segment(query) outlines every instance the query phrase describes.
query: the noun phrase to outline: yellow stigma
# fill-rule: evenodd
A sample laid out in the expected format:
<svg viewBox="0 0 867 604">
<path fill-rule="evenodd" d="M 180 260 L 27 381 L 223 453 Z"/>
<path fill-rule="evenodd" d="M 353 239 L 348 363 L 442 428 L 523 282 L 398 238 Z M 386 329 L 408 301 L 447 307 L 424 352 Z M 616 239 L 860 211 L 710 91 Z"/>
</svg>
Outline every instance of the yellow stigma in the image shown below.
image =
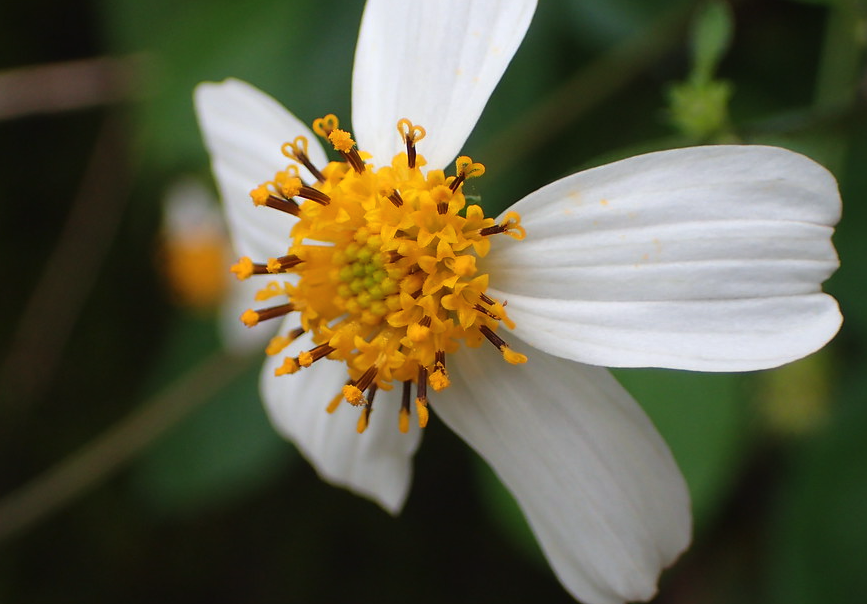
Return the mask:
<svg viewBox="0 0 867 604">
<path fill-rule="evenodd" d="M 502 352 L 504 359 L 509 363 L 514 365 L 526 363 L 528 359 L 525 355 L 516 352 L 509 348 L 504 348 Z"/>
<path fill-rule="evenodd" d="M 356 427 L 360 433 L 368 428 L 375 392 L 402 385 L 405 394 L 398 412 L 398 430 L 408 432 L 411 419 L 411 388 L 416 388 L 415 413 L 420 427 L 429 423 L 428 388 L 437 393 L 451 386 L 445 358 L 465 345 L 476 347 L 487 337 L 508 364 L 526 363 L 526 357 L 513 351 L 498 334 L 501 324 L 512 327 L 503 302 L 486 295 L 489 279 L 479 259 L 487 255 L 495 235 L 506 234 L 517 239 L 525 235 L 518 215 L 511 211 L 499 223 L 485 216 L 481 206 L 468 204 L 464 192 L 467 180 L 484 175 L 485 166 L 465 156 L 457 158 L 454 176 L 439 170 L 421 170 L 427 164 L 415 145 L 427 135 L 423 127 L 404 119 L 396 127 L 407 148 L 386 165 L 378 168 L 364 162 L 368 155 L 358 149 L 350 133 L 339 128 L 339 119 L 330 114 L 313 122 L 313 132 L 329 141 L 344 160 L 317 167 L 308 157 L 308 140 L 301 136 L 281 147 L 284 154 L 314 176 L 316 183 L 299 177 L 299 166 L 293 163 L 251 192 L 254 203 L 294 215 L 288 248 L 274 250 L 275 258 L 263 259 L 242 258 L 231 270 L 240 278 L 264 274 L 293 274 L 282 282 L 271 282 L 256 295 L 259 300 L 285 296 L 286 303 L 243 313 L 242 321 L 249 326 L 296 311 L 302 328 L 273 338 L 266 349 L 269 355 L 279 354 L 302 333 L 307 332 L 315 347 L 283 360 L 275 375 L 293 374 L 319 362 L 342 362 L 346 366 L 347 382 L 326 407 L 331 414 L 343 400 L 363 408 Z"/>
</svg>

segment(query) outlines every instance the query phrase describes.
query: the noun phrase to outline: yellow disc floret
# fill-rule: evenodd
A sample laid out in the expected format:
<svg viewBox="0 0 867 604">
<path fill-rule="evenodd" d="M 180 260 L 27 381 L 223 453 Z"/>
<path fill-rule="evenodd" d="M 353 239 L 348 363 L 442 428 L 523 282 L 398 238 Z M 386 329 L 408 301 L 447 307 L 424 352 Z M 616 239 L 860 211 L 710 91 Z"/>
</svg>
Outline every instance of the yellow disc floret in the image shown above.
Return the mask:
<svg viewBox="0 0 867 604">
<path fill-rule="evenodd" d="M 488 253 L 491 235 L 504 233 L 520 239 L 524 234 L 518 214 L 510 213 L 498 224 L 477 205 L 468 205 L 462 189 L 466 180 L 483 175 L 486 168 L 465 155 L 456 160 L 456 175 L 447 177 L 442 170 L 421 171 L 425 159 L 416 153 L 415 144 L 425 136 L 424 128 L 402 119 L 397 126 L 408 150 L 395 156 L 391 165 L 376 168 L 366 162 L 349 133 L 339 129 L 337 117 L 329 115 L 314 121 L 314 131 L 328 140 L 345 161 L 330 163 L 320 170 L 309 162 L 308 141 L 301 136 L 283 147 L 284 154 L 304 166 L 318 181 L 305 185 L 295 164 L 251 192 L 254 202 L 297 215 L 288 249 L 274 252 L 286 254 L 257 265 L 245 257 L 232 269 L 240 279 L 263 273 L 295 273 L 290 285 L 273 283 L 260 292 L 260 299 L 284 294 L 289 300 L 284 305 L 244 313 L 242 319 L 249 327 L 270 318 L 298 312 L 301 327 L 286 336 L 278 336 L 269 343 L 268 354 L 278 354 L 304 332 L 310 333 L 315 348 L 285 359 L 275 374 L 292 374 L 325 357 L 346 364 L 348 382 L 326 408 L 332 413 L 342 400 L 363 408 L 357 428 L 361 433 L 368 425 L 376 390 L 391 390 L 396 382 L 403 382 L 404 400 L 399 411 L 398 427 L 402 433 L 410 430 L 410 385 L 417 389 L 415 410 L 420 427 L 428 424 L 427 386 L 438 392 L 450 387 L 445 358 L 463 345 L 477 347 L 486 338 L 498 348 L 507 363 L 523 363 L 528 359 L 510 348 L 496 333 L 501 322 L 511 327 L 503 304 L 487 295 L 488 275 L 479 272 L 476 261 Z"/>
</svg>

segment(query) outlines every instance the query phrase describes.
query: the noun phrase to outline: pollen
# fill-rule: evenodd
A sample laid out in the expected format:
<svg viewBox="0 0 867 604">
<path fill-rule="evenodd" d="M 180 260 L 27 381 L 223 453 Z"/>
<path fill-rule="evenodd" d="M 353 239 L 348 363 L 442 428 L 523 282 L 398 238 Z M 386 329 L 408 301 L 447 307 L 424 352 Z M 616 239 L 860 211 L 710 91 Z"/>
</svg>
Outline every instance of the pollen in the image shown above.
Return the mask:
<svg viewBox="0 0 867 604">
<path fill-rule="evenodd" d="M 459 157 L 450 176 L 441 170 L 421 170 L 427 164 L 415 145 L 428 135 L 424 128 L 403 118 L 396 127 L 406 148 L 387 165 L 377 167 L 366 161 L 369 155 L 359 150 L 349 131 L 340 130 L 338 117 L 331 114 L 313 121 L 313 132 L 328 141 L 342 160 L 318 167 L 310 161 L 307 138 L 299 137 L 283 145 L 282 152 L 292 163 L 250 192 L 253 203 L 296 216 L 286 248 L 276 250 L 273 258 L 242 258 L 231 269 L 240 280 L 267 273 L 286 282 L 270 282 L 255 296 L 259 300 L 282 297 L 286 303 L 245 312 L 240 320 L 250 326 L 295 312 L 302 327 L 272 338 L 266 353 L 279 356 L 304 333 L 315 347 L 284 358 L 274 375 L 283 376 L 306 371 L 315 363 L 341 362 L 346 368 L 346 383 L 325 407 L 332 414 L 343 400 L 360 409 L 357 432 L 365 432 L 372 418 L 374 393 L 402 386 L 402 400 L 397 412 L 397 430 L 408 433 L 413 413 L 422 429 L 429 422 L 428 389 L 434 399 L 451 386 L 445 360 L 462 346 L 478 347 L 485 338 L 498 350 L 506 364 L 523 364 L 528 358 L 512 350 L 497 330 L 515 326 L 506 313 L 506 304 L 486 294 L 489 279 L 476 262 L 490 251 L 491 240 L 502 234 L 521 240 L 525 233 L 517 213 L 511 212 L 498 222 L 486 216 L 480 206 L 468 203 L 464 191 L 467 181 L 485 174 L 485 166 L 466 156 Z M 316 181 L 300 176 L 302 166 Z"/>
</svg>

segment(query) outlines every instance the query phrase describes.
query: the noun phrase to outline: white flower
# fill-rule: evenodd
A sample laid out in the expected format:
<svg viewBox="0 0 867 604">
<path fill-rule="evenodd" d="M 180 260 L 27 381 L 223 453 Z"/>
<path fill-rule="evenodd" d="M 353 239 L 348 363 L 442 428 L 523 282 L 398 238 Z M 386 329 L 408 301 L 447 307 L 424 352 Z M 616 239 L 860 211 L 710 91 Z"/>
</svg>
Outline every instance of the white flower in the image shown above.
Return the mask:
<svg viewBox="0 0 867 604">
<path fill-rule="evenodd" d="M 773 367 L 812 353 L 834 336 L 842 320 L 836 303 L 820 286 L 839 264 L 830 238 L 841 209 L 835 180 L 825 169 L 801 155 L 773 147 L 717 145 L 648 154 L 569 176 L 520 200 L 491 228 L 457 230 L 464 242 L 493 241 L 470 260 L 440 233 L 443 254 L 426 264 L 413 237 L 398 253 L 384 243 L 379 261 L 412 268 L 395 274 L 400 285 L 420 274 L 437 317 L 470 321 L 468 340 L 477 345 L 485 326 L 506 322 L 504 303 L 515 328 L 492 339 L 501 351 L 462 345 L 448 355 L 450 384 L 430 396 L 435 413 L 491 464 L 520 504 L 557 575 L 573 596 L 593 604 L 649 599 L 655 593 L 658 574 L 689 545 L 691 525 L 687 488 L 666 446 L 637 404 L 602 366 L 650 366 L 709 371 L 740 371 Z M 415 172 L 430 180 L 456 156 L 523 37 L 535 8 L 535 1 L 368 0 L 361 26 L 353 75 L 352 123 L 359 149 L 370 153 L 369 165 L 360 164 L 351 140 L 330 138 L 356 170 L 333 162 L 320 180 L 304 167 L 296 171 L 303 181 L 334 196 L 329 203 L 281 201 L 279 187 L 296 174 L 281 151 L 283 143 L 306 137 L 310 164 L 321 170 L 329 162 L 309 130 L 269 96 L 237 80 L 198 86 L 195 103 L 238 253 L 261 262 L 290 250 L 270 268 L 289 272 L 289 300 L 276 315 L 326 304 L 309 283 L 350 266 L 343 235 L 320 235 L 331 247 L 312 248 L 307 235 L 352 223 L 367 244 L 367 220 L 385 224 L 382 214 L 391 211 L 398 223 L 429 199 L 444 199 L 439 216 L 466 225 L 456 212 L 464 200 L 460 185 L 437 198 L 455 179 L 444 179 L 441 189 L 405 175 Z M 394 514 L 403 506 L 421 430 L 405 421 L 410 411 L 399 386 L 386 392 L 390 377 L 407 385 L 446 375 L 439 362 L 411 361 L 422 379 L 408 378 L 402 358 L 424 358 L 430 319 L 411 318 L 412 301 L 395 310 L 381 306 L 406 342 L 395 352 L 374 332 L 355 341 L 304 315 L 308 332 L 266 362 L 260 387 L 274 426 L 301 449 L 324 479 L 370 497 Z M 415 149 L 412 124 L 422 124 L 428 134 L 418 148 L 428 165 L 410 170 L 406 156 L 397 157 L 394 190 L 369 166 L 390 166 L 394 155 Z M 335 397 L 327 414 L 322 408 L 347 381 L 347 363 L 322 360 L 292 376 L 274 377 L 310 364 L 317 352 L 350 361 L 349 401 L 362 405 L 362 434 L 355 433 L 359 410 Z M 349 292 L 329 285 L 332 299 L 356 328 L 372 316 L 357 309 Z M 256 200 L 301 216 L 301 220 L 249 203 L 249 190 L 277 173 Z M 488 289 L 467 285 L 469 303 L 454 292 L 476 271 L 490 275 Z M 419 222 L 440 220 L 427 208 L 407 230 L 423 238 Z M 321 135 L 340 131 L 330 115 L 315 125 Z M 472 176 L 483 168 L 462 158 L 457 173 Z M 287 334 L 299 325 L 298 312 L 292 312 L 279 333 Z M 527 238 L 520 242 L 498 235 L 504 230 L 519 238 L 518 213 Z M 455 279 L 430 296 L 430 280 Z M 364 188 L 356 213 L 348 197 Z M 370 347 L 372 376 L 361 375 Z M 464 303 L 487 307 L 469 316 Z M 404 141 L 394 127 L 402 119 L 413 120 L 403 126 Z M 378 384 L 375 413 L 368 405 Z"/>
</svg>

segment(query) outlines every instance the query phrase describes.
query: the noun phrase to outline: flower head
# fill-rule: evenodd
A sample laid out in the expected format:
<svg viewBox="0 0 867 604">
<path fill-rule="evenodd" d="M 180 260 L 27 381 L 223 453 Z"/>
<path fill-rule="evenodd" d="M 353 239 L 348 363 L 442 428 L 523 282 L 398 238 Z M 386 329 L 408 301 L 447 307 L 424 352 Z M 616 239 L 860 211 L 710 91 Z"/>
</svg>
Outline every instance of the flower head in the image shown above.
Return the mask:
<svg viewBox="0 0 867 604">
<path fill-rule="evenodd" d="M 368 0 L 363 19 L 353 73 L 352 130 L 330 114 L 314 121 L 312 132 L 271 98 L 236 80 L 198 87 L 197 109 L 240 259 L 233 269 L 238 278 L 263 281 L 255 304 L 241 318 L 247 326 L 283 322 L 271 344 L 260 387 L 274 425 L 301 449 L 325 479 L 371 497 L 394 513 L 401 508 L 409 486 L 411 458 L 431 409 L 488 460 L 515 495 L 560 580 L 576 597 L 594 604 L 651 598 L 659 572 L 685 549 L 691 533 L 687 489 L 669 451 L 639 407 L 602 366 L 656 366 L 717 371 L 769 368 L 811 353 L 833 336 L 841 322 L 836 303 L 819 288 L 838 263 L 829 238 L 840 211 L 834 177 L 808 158 L 774 147 L 701 147 L 645 155 L 569 176 L 533 193 L 494 220 L 463 196 L 466 180 L 484 175 L 484 165 L 458 153 L 529 25 L 536 2 Z M 313 132 L 341 159 L 330 163 Z"/>
</svg>

